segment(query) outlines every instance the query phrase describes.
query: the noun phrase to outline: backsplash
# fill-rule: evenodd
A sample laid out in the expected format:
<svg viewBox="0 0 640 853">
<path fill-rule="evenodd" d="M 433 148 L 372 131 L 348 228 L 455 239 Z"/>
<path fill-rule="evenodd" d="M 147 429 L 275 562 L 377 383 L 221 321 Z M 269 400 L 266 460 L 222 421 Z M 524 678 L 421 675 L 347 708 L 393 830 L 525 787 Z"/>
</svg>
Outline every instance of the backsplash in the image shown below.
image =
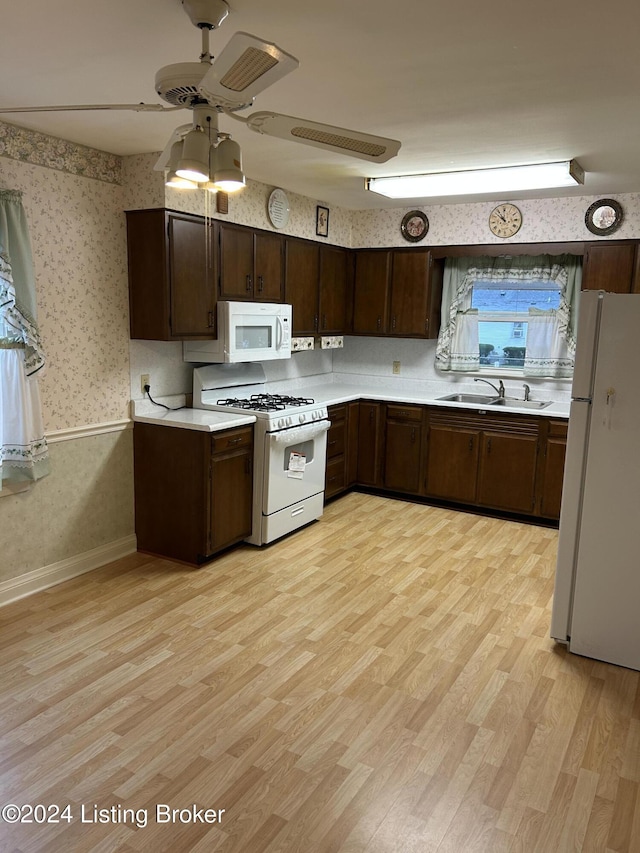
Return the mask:
<svg viewBox="0 0 640 853">
<path fill-rule="evenodd" d="M 473 387 L 473 375 L 455 374 L 449 373 L 445 375 L 435 369 L 436 340 L 427 340 L 392 338 L 378 338 L 346 336 L 344 349 L 333 351 L 333 371 L 338 379 L 346 374 L 369 379 L 374 377 L 398 382 L 399 388 L 409 382 L 436 382 L 449 385 Z M 571 384 L 569 380 L 547 380 L 510 375 L 506 370 L 501 375 L 510 396 L 520 396 L 525 381 L 530 385 L 533 398 L 541 398 L 542 392 L 560 402 L 564 402 L 570 399 Z M 393 374 L 393 361 L 400 362 L 400 371 L 398 375 Z M 391 387 L 386 383 L 385 388 Z"/>
</svg>

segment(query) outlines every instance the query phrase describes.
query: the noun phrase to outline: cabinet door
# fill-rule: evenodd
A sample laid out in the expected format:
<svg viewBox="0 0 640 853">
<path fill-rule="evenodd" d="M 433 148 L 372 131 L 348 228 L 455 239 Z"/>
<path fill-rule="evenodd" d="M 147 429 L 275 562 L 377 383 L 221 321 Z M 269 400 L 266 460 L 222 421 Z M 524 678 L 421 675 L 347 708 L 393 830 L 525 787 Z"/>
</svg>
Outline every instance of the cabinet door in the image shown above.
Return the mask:
<svg viewBox="0 0 640 853">
<path fill-rule="evenodd" d="M 262 300 L 270 302 L 282 302 L 284 289 L 283 262 L 283 240 L 280 235 L 256 232 L 254 238 L 254 296 L 256 300 Z"/>
<path fill-rule="evenodd" d="M 356 401 L 348 404 L 347 424 L 346 471 L 346 485 L 351 486 L 356 484 L 358 475 L 358 450 L 359 428 L 360 403 Z"/>
<path fill-rule="evenodd" d="M 170 323 L 172 336 L 179 338 L 194 336 L 211 336 L 214 329 L 214 318 L 215 298 L 213 260 L 213 242 L 211 238 L 211 224 L 200 218 L 181 216 L 173 213 L 168 216 L 171 304 Z"/>
<path fill-rule="evenodd" d="M 251 535 L 252 529 L 252 449 L 244 447 L 234 452 L 212 457 L 211 470 L 211 517 L 210 521 L 211 539 L 210 553 L 221 548 L 239 541 Z"/>
<path fill-rule="evenodd" d="M 285 243 L 285 302 L 292 304 L 292 327 L 294 335 L 314 334 L 318 330 L 319 245 L 310 241 L 287 239 Z"/>
<path fill-rule="evenodd" d="M 480 435 L 478 430 L 435 424 L 431 424 L 428 433 L 427 468 L 427 493 L 432 496 L 455 501 L 474 503 L 476 499 L 477 476 L 479 455 Z"/>
<path fill-rule="evenodd" d="M 636 250 L 636 244 L 626 244 L 612 245 L 604 243 L 590 246 L 586 250 L 582 284 L 582 289 L 604 290 L 608 292 L 627 293 L 632 292 L 634 285 Z"/>
<path fill-rule="evenodd" d="M 482 435 L 482 442 L 479 485 L 477 499 L 480 505 L 530 514 L 534 509 L 537 454 L 538 440 L 537 435 L 511 435 L 500 432 L 485 431 Z"/>
<path fill-rule="evenodd" d="M 355 265 L 353 321 L 353 331 L 357 334 L 377 334 L 386 333 L 388 328 L 388 308 L 390 261 L 391 254 L 387 251 L 364 251 L 356 253 Z"/>
<path fill-rule="evenodd" d="M 209 553 L 207 540 L 208 472 L 209 465 L 207 435 L 200 431 L 136 422 L 133 429 L 134 449 L 134 473 L 135 527 L 138 549 L 171 558 L 197 564 Z"/>
<path fill-rule="evenodd" d="M 425 337 L 428 333 L 428 305 L 429 251 L 407 250 L 405 251 L 394 251 L 392 256 L 390 333 L 396 335 Z"/>
<path fill-rule="evenodd" d="M 542 480 L 542 492 L 540 504 L 540 513 L 543 517 L 559 519 L 561 505 L 567 435 L 567 422 L 551 421 L 548 426 L 548 435 L 545 443 Z"/>
<path fill-rule="evenodd" d="M 358 441 L 358 463 L 357 472 L 358 484 L 374 486 L 379 484 L 380 478 L 381 444 L 381 405 L 377 403 L 371 403 L 361 402 L 359 412 Z"/>
<path fill-rule="evenodd" d="M 347 286 L 347 270 L 348 254 L 346 250 L 327 246 L 320 246 L 319 302 L 319 331 L 324 334 L 340 334 L 344 331 L 346 322 Z"/>
<path fill-rule="evenodd" d="M 219 225 L 220 298 L 231 300 L 238 300 L 253 299 L 254 284 L 253 279 L 253 232 L 249 229 L 224 223 Z"/>
<path fill-rule="evenodd" d="M 386 427 L 384 465 L 384 487 L 392 490 L 417 494 L 420 489 L 420 464 L 422 427 L 420 422 L 396 421 L 387 419 Z"/>
</svg>

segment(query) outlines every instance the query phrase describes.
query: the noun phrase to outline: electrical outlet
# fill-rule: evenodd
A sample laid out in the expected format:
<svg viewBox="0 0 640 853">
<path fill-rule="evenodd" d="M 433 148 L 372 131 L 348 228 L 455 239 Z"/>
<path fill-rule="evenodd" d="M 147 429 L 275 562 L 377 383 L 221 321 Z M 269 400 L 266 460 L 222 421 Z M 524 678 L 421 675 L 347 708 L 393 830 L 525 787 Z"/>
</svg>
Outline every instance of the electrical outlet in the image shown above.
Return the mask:
<svg viewBox="0 0 640 853">
<path fill-rule="evenodd" d="M 146 385 L 150 385 L 150 375 L 148 374 L 142 374 L 140 377 L 140 385 L 142 394 L 144 395 L 145 391 L 145 387 Z"/>
<path fill-rule="evenodd" d="M 393 361 L 392 369 L 392 373 L 396 375 L 400 374 L 401 370 L 401 362 L 399 361 Z"/>
</svg>

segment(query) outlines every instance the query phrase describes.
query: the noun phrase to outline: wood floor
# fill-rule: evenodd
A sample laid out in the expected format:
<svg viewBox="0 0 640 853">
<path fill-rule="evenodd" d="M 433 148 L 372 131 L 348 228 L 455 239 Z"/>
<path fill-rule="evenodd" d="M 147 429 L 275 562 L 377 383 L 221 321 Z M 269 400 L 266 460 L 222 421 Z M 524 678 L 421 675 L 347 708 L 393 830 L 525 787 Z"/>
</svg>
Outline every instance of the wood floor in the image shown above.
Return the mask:
<svg viewBox="0 0 640 853">
<path fill-rule="evenodd" d="M 567 853 L 571 851 L 640 852 L 640 674 L 568 654 L 548 638 L 557 535 L 554 530 L 353 493 L 329 505 L 321 522 L 263 550 L 244 545 L 199 570 L 138 554 L 0 610 L 0 787 L 3 803 L 69 806 L 70 823 L 0 824 L 0 850 L 9 851 L 291 853 Z M 192 808 L 225 810 L 219 823 L 203 823 Z M 155 805 L 186 810 L 169 823 Z"/>
</svg>

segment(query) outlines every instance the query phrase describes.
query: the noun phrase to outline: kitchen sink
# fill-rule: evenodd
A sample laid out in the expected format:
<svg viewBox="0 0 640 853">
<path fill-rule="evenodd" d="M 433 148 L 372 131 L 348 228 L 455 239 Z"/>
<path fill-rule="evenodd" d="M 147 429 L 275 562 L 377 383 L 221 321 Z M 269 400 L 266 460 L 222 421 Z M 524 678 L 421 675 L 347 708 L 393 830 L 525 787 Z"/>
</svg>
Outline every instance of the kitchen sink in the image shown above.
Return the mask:
<svg viewBox="0 0 640 853">
<path fill-rule="evenodd" d="M 439 401 L 446 401 L 464 403 L 475 403 L 489 405 L 499 398 L 494 395 L 485 395 L 469 393 L 458 393 L 436 398 Z"/>
<path fill-rule="evenodd" d="M 507 408 L 520 408 L 539 409 L 544 408 L 552 404 L 552 401 L 545 401 L 521 400 L 513 399 L 499 398 L 492 401 L 491 405 L 499 406 Z"/>
<path fill-rule="evenodd" d="M 455 402 L 462 403 L 477 404 L 489 406 L 497 406 L 505 408 L 540 409 L 544 408 L 552 404 L 552 401 L 542 401 L 522 400 L 498 397 L 494 395 L 485 395 L 469 393 L 457 393 L 435 398 L 439 401 Z"/>
</svg>

